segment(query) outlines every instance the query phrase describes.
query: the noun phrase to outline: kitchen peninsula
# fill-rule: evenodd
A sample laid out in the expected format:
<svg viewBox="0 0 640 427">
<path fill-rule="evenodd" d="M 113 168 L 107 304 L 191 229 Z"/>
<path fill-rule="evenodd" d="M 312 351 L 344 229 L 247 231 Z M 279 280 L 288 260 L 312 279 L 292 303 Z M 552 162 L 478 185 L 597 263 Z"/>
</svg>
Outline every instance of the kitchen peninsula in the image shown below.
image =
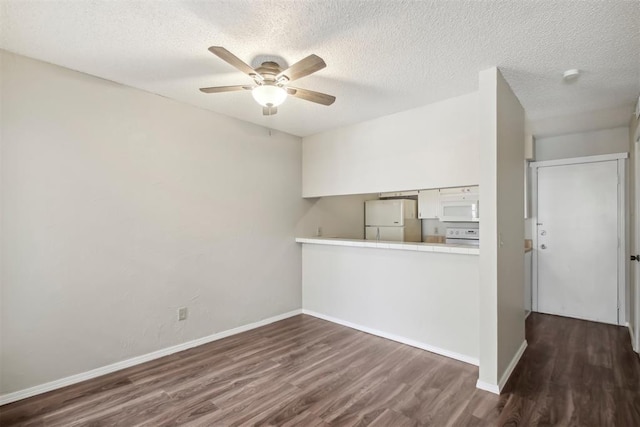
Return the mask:
<svg viewBox="0 0 640 427">
<path fill-rule="evenodd" d="M 327 237 L 301 237 L 296 239 L 297 243 L 307 243 L 323 245 L 338 246 L 363 247 L 410 251 L 429 252 L 451 253 L 473 255 L 479 255 L 479 247 L 475 245 L 454 244 L 440 243 L 410 242 L 378 241 L 376 240 L 350 239 Z"/>
<path fill-rule="evenodd" d="M 303 312 L 318 317 L 476 365 L 479 357 L 479 250 L 477 246 L 412 242 L 390 242 L 370 240 L 327 238 L 296 238 L 297 242 L 302 244 L 302 274 Z"/>
<path fill-rule="evenodd" d="M 315 207 L 315 200 L 333 196 L 360 195 L 416 189 L 440 189 L 478 185 L 479 211 L 478 233 L 484 237 L 480 254 L 449 253 L 307 243 L 302 243 L 303 311 L 472 363 L 480 362 L 477 387 L 497 394 L 502 390 L 526 347 L 524 320 L 524 258 L 521 250 L 525 231 L 523 205 L 525 144 L 514 143 L 526 139 L 524 110 L 499 70 L 494 67 L 480 72 L 476 92 L 388 116 L 306 137 L 303 141 L 302 197 Z M 302 236 L 334 233 L 330 220 L 308 214 L 311 225 L 301 224 Z M 441 234 L 425 219 L 422 238 Z M 436 193 L 423 193 L 427 200 Z M 419 209 L 419 219 L 426 213 Z M 340 230 L 335 235 L 348 235 Z"/>
</svg>

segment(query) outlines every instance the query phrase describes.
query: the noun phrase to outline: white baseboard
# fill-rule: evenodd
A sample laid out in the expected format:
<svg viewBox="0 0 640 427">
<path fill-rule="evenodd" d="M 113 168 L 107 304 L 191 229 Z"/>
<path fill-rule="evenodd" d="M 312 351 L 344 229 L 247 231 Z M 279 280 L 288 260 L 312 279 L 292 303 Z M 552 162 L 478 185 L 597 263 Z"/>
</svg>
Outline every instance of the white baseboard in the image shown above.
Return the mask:
<svg viewBox="0 0 640 427">
<path fill-rule="evenodd" d="M 309 310 L 303 308 L 302 313 L 338 324 L 367 333 L 414 347 L 451 358 L 470 364 L 478 366 L 479 364 L 479 359 L 440 348 L 404 337 L 356 324 Z"/>
<path fill-rule="evenodd" d="M 74 375 L 22 390 L 6 394 L 0 396 L 0 405 L 4 405 L 10 403 L 67 386 L 114 372 L 150 361 L 224 338 L 244 332 L 301 314 L 302 310 L 298 309 L 292 311 L 211 335 L 159 350 L 143 355 Z"/>
<path fill-rule="evenodd" d="M 521 358 L 524 353 L 526 349 L 528 344 L 526 340 L 524 340 L 514 356 L 500 379 L 499 384 L 499 388 L 501 392 L 503 389 Z"/>
<path fill-rule="evenodd" d="M 525 351 L 527 346 L 527 342 L 525 339 L 510 362 L 502 376 L 497 384 L 493 384 L 478 380 L 476 384 L 477 388 L 496 394 L 500 394 L 514 370 Z"/>
<path fill-rule="evenodd" d="M 490 392 L 496 394 L 500 395 L 500 389 L 498 385 L 496 384 L 492 384 L 482 381 L 478 379 L 476 384 L 476 388 Z"/>
</svg>

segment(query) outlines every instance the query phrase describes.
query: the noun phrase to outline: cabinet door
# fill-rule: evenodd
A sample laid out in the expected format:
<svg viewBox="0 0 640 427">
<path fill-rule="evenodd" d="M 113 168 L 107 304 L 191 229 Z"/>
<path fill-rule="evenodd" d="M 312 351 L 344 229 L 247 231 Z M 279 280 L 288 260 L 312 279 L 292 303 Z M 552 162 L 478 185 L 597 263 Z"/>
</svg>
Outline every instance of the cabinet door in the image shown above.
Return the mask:
<svg viewBox="0 0 640 427">
<path fill-rule="evenodd" d="M 432 189 L 430 190 L 423 190 L 419 191 L 418 196 L 418 219 L 431 219 L 438 218 L 439 214 L 439 189 Z"/>
</svg>

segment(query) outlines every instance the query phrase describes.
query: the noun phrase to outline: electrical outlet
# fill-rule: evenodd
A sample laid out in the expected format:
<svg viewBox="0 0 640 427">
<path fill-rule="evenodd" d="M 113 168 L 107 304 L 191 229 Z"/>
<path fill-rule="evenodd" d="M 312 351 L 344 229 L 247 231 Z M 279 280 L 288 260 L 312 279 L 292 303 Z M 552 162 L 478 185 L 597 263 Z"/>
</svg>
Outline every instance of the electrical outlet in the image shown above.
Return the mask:
<svg viewBox="0 0 640 427">
<path fill-rule="evenodd" d="M 182 307 L 178 309 L 178 320 L 181 321 L 186 320 L 188 315 L 188 311 L 187 307 Z"/>
</svg>

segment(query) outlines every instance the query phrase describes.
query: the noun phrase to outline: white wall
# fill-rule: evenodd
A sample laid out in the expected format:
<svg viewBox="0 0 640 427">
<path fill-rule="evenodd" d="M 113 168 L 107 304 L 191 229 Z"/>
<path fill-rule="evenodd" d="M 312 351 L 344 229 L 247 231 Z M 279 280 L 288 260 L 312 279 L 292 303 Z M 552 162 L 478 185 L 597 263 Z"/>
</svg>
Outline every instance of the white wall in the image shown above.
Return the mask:
<svg viewBox="0 0 640 427">
<path fill-rule="evenodd" d="M 631 110 L 631 106 L 626 105 L 617 107 L 566 115 L 560 116 L 551 116 L 543 118 L 539 118 L 530 121 L 530 129 L 538 138 L 576 133 L 578 132 L 597 131 L 603 129 L 611 129 L 628 125 L 629 117 Z"/>
<path fill-rule="evenodd" d="M 301 197 L 301 140 L 279 132 L 270 137 L 266 129 L 93 77 L 7 53 L 0 53 L 2 62 L 1 92 L 2 228 L 2 394 L 23 389 L 300 308 L 301 249 L 294 241 L 295 227 L 305 207 Z M 187 305 L 190 318 L 177 323 L 176 308 Z"/>
<path fill-rule="evenodd" d="M 416 189 L 476 185 L 479 180 L 479 147 L 477 135 L 477 92 L 395 114 L 303 138 L 303 197 L 314 197 L 330 195 L 358 194 Z"/>
<path fill-rule="evenodd" d="M 635 188 L 639 178 L 635 178 L 640 174 L 639 166 L 636 161 L 638 145 L 635 141 L 640 141 L 640 120 L 636 120 L 634 115 L 630 120 L 629 131 L 629 143 L 631 171 L 629 182 L 629 228 L 629 238 L 628 240 L 631 254 L 637 254 L 640 250 L 638 246 L 638 233 L 637 224 L 638 206 L 637 193 L 640 189 Z M 634 336 L 635 351 L 640 353 L 640 288 L 637 277 L 640 267 L 639 263 L 632 263 L 629 269 L 629 287 L 627 295 L 628 300 L 627 305 L 628 321 Z"/>
<path fill-rule="evenodd" d="M 5 240 L 3 229 L 4 217 L 4 193 L 3 189 L 4 175 L 4 154 L 3 156 L 4 136 L 5 132 L 2 123 L 2 118 L 4 112 L 2 94 L 4 91 L 4 85 L 2 82 L 2 74 L 4 57 L 0 54 L 0 396 L 2 393 L 2 384 L 3 380 L 2 367 L 4 363 L 3 334 L 2 326 L 4 318 L 3 312 L 4 300 L 3 279 L 4 275 L 3 260 L 3 243 Z"/>
<path fill-rule="evenodd" d="M 524 281 L 524 183 L 524 148 L 521 143 L 524 133 L 524 109 L 503 76 L 497 71 L 497 178 L 497 196 L 498 260 L 497 264 L 498 278 L 498 365 L 499 380 L 503 377 L 517 352 L 525 340 Z"/>
<path fill-rule="evenodd" d="M 304 199 L 304 212 L 296 228 L 296 236 L 305 237 L 317 236 L 317 228 L 321 227 L 321 236 L 326 237 L 336 237 L 358 239 L 364 239 L 364 201 L 378 199 L 378 194 L 365 194 L 363 195 L 356 195 L 338 196 Z"/>
<path fill-rule="evenodd" d="M 471 255 L 406 251 L 383 249 L 303 244 L 303 308 L 336 319 L 401 337 L 477 360 L 478 356 L 478 255 Z"/>
<path fill-rule="evenodd" d="M 480 255 L 480 365 L 479 380 L 489 387 L 501 386 L 510 364 L 524 340 L 524 208 L 523 204 L 524 196 L 524 110 L 499 71 L 493 68 L 480 72 L 478 113 L 480 126 L 479 136 L 481 173 L 480 180 L 480 198 L 482 202 L 482 220 L 479 225 L 482 244 Z"/>
<path fill-rule="evenodd" d="M 626 126 L 616 128 L 548 137 L 540 138 L 536 138 L 535 151 L 535 160 L 539 161 L 596 155 L 625 152 L 629 152 L 629 128 Z"/>
</svg>

